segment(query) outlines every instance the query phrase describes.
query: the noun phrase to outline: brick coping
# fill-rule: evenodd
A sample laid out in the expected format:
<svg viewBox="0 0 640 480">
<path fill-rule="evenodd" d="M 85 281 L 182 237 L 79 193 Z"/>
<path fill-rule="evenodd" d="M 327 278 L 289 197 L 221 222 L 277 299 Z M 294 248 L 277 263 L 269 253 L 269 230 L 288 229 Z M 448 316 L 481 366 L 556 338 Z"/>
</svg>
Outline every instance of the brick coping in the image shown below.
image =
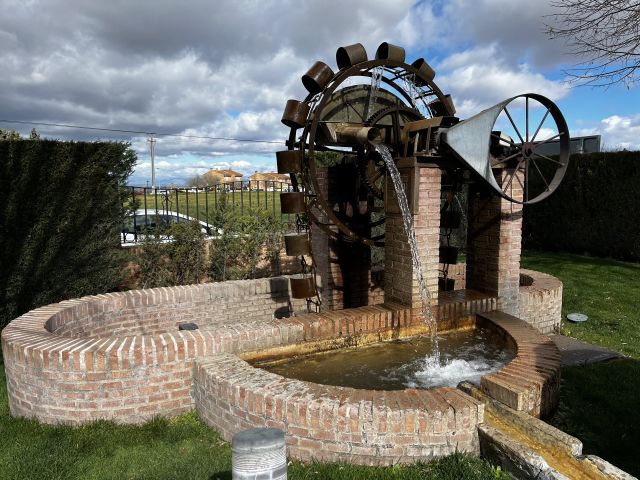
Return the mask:
<svg viewBox="0 0 640 480">
<path fill-rule="evenodd" d="M 345 462 L 368 465 L 387 465 L 423 461 L 456 452 L 479 453 L 477 427 L 484 419 L 484 405 L 458 389 L 445 387 L 426 390 L 410 389 L 391 391 L 366 390 L 317 384 L 284 377 L 252 366 L 234 355 L 222 354 L 196 361 L 195 404 L 199 417 L 220 433 L 223 439 L 230 441 L 235 434 L 246 429 L 260 427 L 280 428 L 284 431 L 289 455 L 303 461 Z"/>
<path fill-rule="evenodd" d="M 486 394 L 517 411 L 524 411 L 536 417 L 549 417 L 558 406 L 560 382 L 560 352 L 553 341 L 522 320 L 499 311 L 478 314 L 478 323 L 488 325 L 493 325 L 506 334 L 516 346 L 516 357 L 499 371 L 481 377 L 481 388 Z"/>
<path fill-rule="evenodd" d="M 414 333 L 417 327 L 408 308 L 391 303 L 279 320 L 251 321 L 217 325 L 215 329 L 191 331 L 170 331 L 154 334 L 111 336 L 65 336 L 51 332 L 70 322 L 77 322 L 127 308 L 152 309 L 158 305 L 218 300 L 216 288 L 224 288 L 225 295 L 234 296 L 265 294 L 274 278 L 258 281 L 245 281 L 143 290 L 92 296 L 66 301 L 32 310 L 11 322 L 2 332 L 2 343 L 11 412 L 14 416 L 33 417 L 45 423 L 62 423 L 81 424 L 105 417 L 121 423 L 139 423 L 158 415 L 171 416 L 194 408 L 194 359 L 225 353 L 237 354 L 317 340 L 342 338 L 363 333 L 405 335 Z M 502 318 L 489 318 L 518 343 L 518 357 L 504 369 L 483 382 L 483 387 L 489 394 L 515 408 L 543 415 L 557 402 L 557 391 L 559 364 L 542 337 L 535 337 L 535 330 Z M 493 302 L 480 303 L 464 313 L 474 316 L 494 307 Z M 521 375 L 522 368 L 530 373 Z"/>
</svg>

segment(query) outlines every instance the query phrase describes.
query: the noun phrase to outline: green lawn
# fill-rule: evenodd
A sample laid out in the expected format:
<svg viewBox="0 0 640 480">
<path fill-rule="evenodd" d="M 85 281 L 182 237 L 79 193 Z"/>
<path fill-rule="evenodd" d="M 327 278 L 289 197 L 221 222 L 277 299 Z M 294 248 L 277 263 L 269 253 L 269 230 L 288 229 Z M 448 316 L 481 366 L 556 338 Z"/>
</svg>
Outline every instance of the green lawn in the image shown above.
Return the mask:
<svg viewBox="0 0 640 480">
<path fill-rule="evenodd" d="M 598 344 L 623 353 L 629 356 L 640 359 L 640 264 L 626 263 L 605 259 L 560 253 L 524 252 L 522 258 L 522 267 L 540 271 L 557 277 L 564 283 L 562 333 L 591 343 Z M 583 323 L 572 323 L 566 320 L 566 315 L 571 312 L 579 312 L 588 315 L 588 321 Z"/>
<path fill-rule="evenodd" d="M 605 259 L 559 253 L 525 252 L 522 257 L 522 267 L 549 273 L 561 279 L 564 285 L 562 333 L 627 354 L 629 359 L 584 366 L 563 368 L 560 407 L 550 423 L 584 441 L 584 454 L 596 454 L 634 475 L 640 476 L 640 459 L 637 455 L 640 443 L 640 411 L 637 406 L 640 395 L 640 276 L 640 264 L 626 263 Z M 566 320 L 566 315 L 571 312 L 587 313 L 589 320 L 584 323 L 572 323 Z"/>
<path fill-rule="evenodd" d="M 204 221 L 213 214 L 215 207 L 223 200 L 235 205 L 245 211 L 249 209 L 263 209 L 280 216 L 280 191 L 233 191 L 226 193 L 212 191 L 208 192 L 199 192 L 197 196 L 194 192 L 180 191 L 176 197 L 175 190 L 168 195 L 159 194 L 156 196 L 148 193 L 145 197 L 142 193 L 136 195 L 137 209 L 144 209 L 146 200 L 146 209 L 151 210 L 157 209 L 162 210 L 177 211 L 188 216 Z M 131 198 L 129 198 L 126 205 L 131 205 Z"/>
<path fill-rule="evenodd" d="M 627 359 L 578 367 L 570 367 L 562 369 L 561 399 L 558 411 L 550 423 L 583 441 L 585 454 L 596 454 L 635 476 L 640 477 L 640 411 L 639 407 L 640 389 L 640 361 L 633 359 Z"/>
</svg>

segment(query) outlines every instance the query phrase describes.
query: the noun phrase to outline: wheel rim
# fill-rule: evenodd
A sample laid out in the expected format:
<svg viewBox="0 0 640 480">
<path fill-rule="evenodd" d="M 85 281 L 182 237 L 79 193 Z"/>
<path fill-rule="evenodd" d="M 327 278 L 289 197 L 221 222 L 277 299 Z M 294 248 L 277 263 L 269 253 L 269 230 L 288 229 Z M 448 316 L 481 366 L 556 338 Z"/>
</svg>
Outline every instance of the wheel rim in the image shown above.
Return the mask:
<svg viewBox="0 0 640 480">
<path fill-rule="evenodd" d="M 377 59 L 365 61 L 338 71 L 321 92 L 308 95 L 304 102 L 310 105 L 308 118 L 301 135 L 299 145 L 296 146 L 296 129 L 292 127 L 289 137 L 289 149 L 300 149 L 303 160 L 302 182 L 309 199 L 309 215 L 315 223 L 333 238 L 339 237 L 352 241 L 359 241 L 372 246 L 381 246 L 385 243 L 378 238 L 355 231 L 335 213 L 322 194 L 317 178 L 315 151 L 321 146 L 316 141 L 323 111 L 335 91 L 349 79 L 355 77 L 372 77 L 375 68 L 382 72 L 380 80 L 397 97 L 405 103 L 407 110 L 415 110 L 417 119 L 430 117 L 430 103 L 437 100 L 443 104 L 447 115 L 454 114 L 443 93 L 432 80 L 419 77 L 416 81 L 417 69 L 406 63 L 388 59 L 383 60 Z M 364 125 L 371 117 L 360 119 Z M 331 228 L 336 225 L 338 232 Z M 405 88 L 399 83 L 404 82 Z"/>
<path fill-rule="evenodd" d="M 503 136 L 504 131 L 493 131 L 491 136 L 490 159 L 492 170 L 503 173 L 496 178 L 503 197 L 513 202 L 523 204 L 533 204 L 544 200 L 558 188 L 567 170 L 570 156 L 570 139 L 567 124 L 561 112 L 554 102 L 541 95 L 529 93 L 514 97 L 504 102 L 494 126 L 506 126 L 512 135 Z M 559 154 L 557 159 L 541 151 L 541 147 L 555 141 L 559 142 Z M 525 107 L 518 110 L 513 108 L 509 109 L 517 101 Z M 512 194 L 519 186 L 522 190 L 522 197 Z M 532 115 L 535 110 L 539 115 Z"/>
</svg>

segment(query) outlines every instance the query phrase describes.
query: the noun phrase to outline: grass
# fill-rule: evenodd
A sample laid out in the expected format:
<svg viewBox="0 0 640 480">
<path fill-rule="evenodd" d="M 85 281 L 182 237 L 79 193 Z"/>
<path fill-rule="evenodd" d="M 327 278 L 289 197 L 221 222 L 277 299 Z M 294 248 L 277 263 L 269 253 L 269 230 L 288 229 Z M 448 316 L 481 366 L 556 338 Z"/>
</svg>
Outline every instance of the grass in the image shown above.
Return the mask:
<svg viewBox="0 0 640 480">
<path fill-rule="evenodd" d="M 626 359 L 577 367 L 567 367 L 562 370 L 561 398 L 559 408 L 550 423 L 583 441 L 583 454 L 596 454 L 633 475 L 640 476 L 640 458 L 638 454 L 640 442 L 640 411 L 637 406 L 640 396 L 640 361 L 633 359 Z"/>
<path fill-rule="evenodd" d="M 229 444 L 221 440 L 217 433 L 199 421 L 194 411 L 171 419 L 156 419 L 142 426 L 124 426 L 102 421 L 81 427 L 46 426 L 30 420 L 12 418 L 9 413 L 4 367 L 0 356 L 0 479 L 7 480 L 45 479 L 49 480 L 66 479 L 101 480 L 106 479 L 188 479 L 231 480 L 231 453 Z M 455 454 L 431 463 L 405 467 L 399 466 L 380 468 L 333 464 L 304 464 L 292 462 L 289 467 L 289 479 L 373 479 L 476 480 L 509 478 L 483 460 L 462 454 Z"/>
<path fill-rule="evenodd" d="M 579 339 L 615 350 L 633 358 L 640 359 L 640 264 L 627 263 L 604 259 L 562 253 L 524 252 L 522 258 L 522 267 L 548 273 L 560 279 L 563 283 L 563 314 L 562 333 Z M 566 320 L 566 315 L 571 312 L 585 313 L 589 318 L 586 323 L 571 323 Z"/>
<path fill-rule="evenodd" d="M 180 191 L 176 197 L 175 191 L 167 196 L 160 194 L 156 198 L 153 194 L 141 195 L 136 195 L 137 208 L 144 209 L 146 199 L 146 208 L 153 211 L 157 206 L 158 210 L 164 210 L 175 211 L 203 221 L 212 216 L 216 206 L 225 198 L 227 202 L 235 205 L 245 211 L 251 208 L 267 210 L 275 215 L 280 215 L 280 191 L 233 191 L 226 193 L 212 191 L 208 192 L 199 192 L 196 198 L 195 192 L 188 192 Z M 131 204 L 129 200 L 127 206 Z"/>
<path fill-rule="evenodd" d="M 560 405 L 550 423 L 583 441 L 585 454 L 596 454 L 634 475 L 640 475 L 640 460 L 637 454 L 640 443 L 640 411 L 637 406 L 640 395 L 640 294 L 640 264 L 618 262 L 613 260 L 560 253 L 525 252 L 522 257 L 522 266 L 554 275 L 564 283 L 562 333 L 624 353 L 629 359 L 584 366 L 563 368 Z M 566 320 L 566 315 L 571 312 L 587 313 L 589 320 L 584 323 L 571 323 Z"/>
</svg>

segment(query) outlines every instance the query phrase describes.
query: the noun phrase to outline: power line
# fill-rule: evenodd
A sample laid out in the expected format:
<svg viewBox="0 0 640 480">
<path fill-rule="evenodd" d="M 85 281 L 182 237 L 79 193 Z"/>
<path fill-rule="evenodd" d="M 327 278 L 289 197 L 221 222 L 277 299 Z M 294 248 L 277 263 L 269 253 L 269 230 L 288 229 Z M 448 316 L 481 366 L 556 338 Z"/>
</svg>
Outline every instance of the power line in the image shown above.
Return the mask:
<svg viewBox="0 0 640 480">
<path fill-rule="evenodd" d="M 97 131 L 102 131 L 118 133 L 128 133 L 142 135 L 184 138 L 193 139 L 200 139 L 220 141 L 228 141 L 250 143 L 283 144 L 283 141 L 273 141 L 257 139 L 244 139 L 228 137 L 220 137 L 206 136 L 190 135 L 170 133 L 140 131 L 83 126 L 64 124 L 26 121 L 14 120 L 0 119 L 1 123 L 10 123 L 30 125 L 69 128 Z"/>
</svg>

